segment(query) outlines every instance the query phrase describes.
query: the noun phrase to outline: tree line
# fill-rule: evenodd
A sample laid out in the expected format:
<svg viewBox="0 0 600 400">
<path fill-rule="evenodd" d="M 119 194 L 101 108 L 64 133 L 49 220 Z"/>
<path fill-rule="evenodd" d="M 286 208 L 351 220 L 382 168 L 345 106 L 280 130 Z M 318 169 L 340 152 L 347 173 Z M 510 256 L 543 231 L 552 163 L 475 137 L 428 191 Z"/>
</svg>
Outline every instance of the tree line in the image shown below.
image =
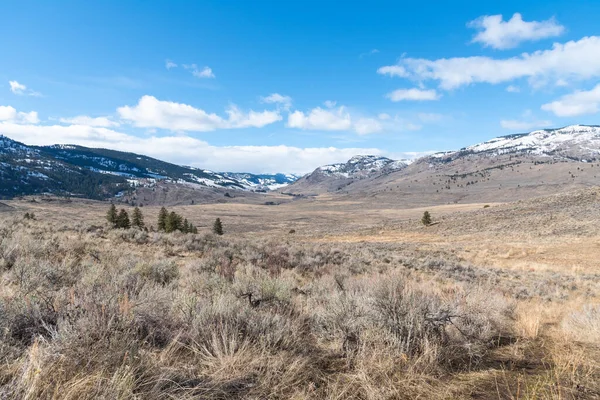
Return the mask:
<svg viewBox="0 0 600 400">
<path fill-rule="evenodd" d="M 135 228 L 147 230 L 144 220 L 144 217 L 139 207 L 134 208 L 131 219 L 128 213 L 124 208 L 118 211 L 115 205 L 111 204 L 106 216 L 106 218 L 112 228 L 119 229 L 126 229 Z M 158 231 L 169 233 L 177 231 L 184 233 L 190 233 L 197 234 L 199 229 L 185 218 L 173 211 L 169 212 L 165 207 L 162 207 L 159 212 L 157 224 Z M 220 218 L 216 218 L 213 227 L 213 233 L 220 235 L 224 234 L 223 226 Z"/>
</svg>

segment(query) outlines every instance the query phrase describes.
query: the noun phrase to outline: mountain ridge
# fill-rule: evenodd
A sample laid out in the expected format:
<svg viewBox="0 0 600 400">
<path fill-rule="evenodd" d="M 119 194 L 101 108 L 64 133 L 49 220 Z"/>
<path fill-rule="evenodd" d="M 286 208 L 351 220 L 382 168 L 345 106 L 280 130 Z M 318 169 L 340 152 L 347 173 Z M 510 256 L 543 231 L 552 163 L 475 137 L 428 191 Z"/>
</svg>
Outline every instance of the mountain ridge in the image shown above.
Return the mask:
<svg viewBox="0 0 600 400">
<path fill-rule="evenodd" d="M 14 196 L 47 192 L 51 193 L 100 199 L 114 196 L 119 193 L 139 186 L 152 185 L 158 181 L 164 180 L 179 183 L 193 184 L 203 187 L 219 188 L 262 192 L 281 187 L 295 180 L 296 176 L 289 174 L 277 174 L 221 173 L 199 168 L 181 166 L 139 154 L 101 148 L 91 148 L 75 145 L 29 146 L 0 134 L 0 177 L 3 181 L 0 197 L 9 198 Z"/>
</svg>

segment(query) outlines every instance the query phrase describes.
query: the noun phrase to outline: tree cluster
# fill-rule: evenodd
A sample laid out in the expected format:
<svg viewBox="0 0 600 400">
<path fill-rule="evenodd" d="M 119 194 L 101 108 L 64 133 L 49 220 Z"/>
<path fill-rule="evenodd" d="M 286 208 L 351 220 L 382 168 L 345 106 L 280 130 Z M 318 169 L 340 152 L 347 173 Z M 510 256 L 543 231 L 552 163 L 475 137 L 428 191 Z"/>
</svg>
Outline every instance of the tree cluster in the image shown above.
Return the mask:
<svg viewBox="0 0 600 400">
<path fill-rule="evenodd" d="M 197 227 L 196 227 L 185 218 L 178 214 L 173 211 L 169 212 L 165 207 L 162 207 L 159 213 L 157 226 L 159 231 L 163 231 L 167 233 L 176 231 L 180 231 L 184 233 L 198 233 Z"/>
<path fill-rule="evenodd" d="M 111 204 L 106 216 L 107 220 L 113 228 L 128 229 L 134 227 L 141 229 L 145 229 L 144 219 L 140 209 L 137 207 L 135 207 L 132 215 L 132 219 L 130 221 L 129 215 L 125 209 L 121 209 L 118 213 L 115 204 Z"/>
</svg>

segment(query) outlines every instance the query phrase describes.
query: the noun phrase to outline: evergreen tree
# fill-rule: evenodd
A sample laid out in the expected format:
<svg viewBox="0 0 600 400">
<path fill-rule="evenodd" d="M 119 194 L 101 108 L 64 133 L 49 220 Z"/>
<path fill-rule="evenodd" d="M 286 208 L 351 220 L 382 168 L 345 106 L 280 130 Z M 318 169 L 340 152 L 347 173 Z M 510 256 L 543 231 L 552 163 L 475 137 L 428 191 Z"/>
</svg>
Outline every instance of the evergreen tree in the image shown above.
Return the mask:
<svg viewBox="0 0 600 400">
<path fill-rule="evenodd" d="M 430 213 L 427 211 L 425 211 L 421 220 L 422 224 L 426 226 L 430 225 L 432 223 L 432 219 Z"/>
<path fill-rule="evenodd" d="M 128 229 L 131 227 L 131 226 L 128 214 L 125 209 L 121 209 L 117 217 L 117 221 L 116 224 L 117 228 Z"/>
<path fill-rule="evenodd" d="M 223 235 L 223 227 L 220 218 L 216 218 L 216 219 L 213 226 L 213 233 L 217 234 L 218 235 Z"/>
<path fill-rule="evenodd" d="M 140 210 L 138 207 L 135 207 L 133 212 L 132 219 L 132 225 L 140 229 L 144 229 L 145 226 L 142 212 Z"/>
<path fill-rule="evenodd" d="M 198 234 L 198 230 L 197 227 L 192 225 L 191 232 L 191 233 L 196 234 Z"/>
<path fill-rule="evenodd" d="M 162 207 L 160 211 L 159 211 L 157 227 L 158 231 L 166 231 L 166 221 L 168 216 L 168 212 L 166 208 Z"/>
<path fill-rule="evenodd" d="M 172 212 L 168 214 L 168 215 L 165 222 L 165 231 L 168 233 L 173 232 L 177 230 L 182 230 L 182 217 L 176 213 Z"/>
<path fill-rule="evenodd" d="M 106 218 L 113 228 L 116 227 L 117 221 L 117 210 L 115 205 L 113 204 L 112 203 L 107 214 Z"/>
<path fill-rule="evenodd" d="M 183 223 L 182 230 L 183 233 L 190 233 L 190 225 L 187 219 L 188 218 L 185 218 Z"/>
</svg>

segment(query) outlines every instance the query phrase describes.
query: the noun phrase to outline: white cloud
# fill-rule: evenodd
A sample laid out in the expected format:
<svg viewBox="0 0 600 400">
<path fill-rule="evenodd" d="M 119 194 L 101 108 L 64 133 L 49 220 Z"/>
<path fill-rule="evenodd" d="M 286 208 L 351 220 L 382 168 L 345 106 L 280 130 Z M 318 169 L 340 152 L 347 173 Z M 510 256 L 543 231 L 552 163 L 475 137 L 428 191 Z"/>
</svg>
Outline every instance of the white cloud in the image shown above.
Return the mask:
<svg viewBox="0 0 600 400">
<path fill-rule="evenodd" d="M 176 68 L 178 65 L 172 61 L 167 59 L 166 61 L 165 59 L 165 68 L 168 70 L 174 68 Z"/>
<path fill-rule="evenodd" d="M 495 84 L 512 81 L 519 78 L 529 78 L 530 84 L 543 84 L 547 81 L 555 82 L 561 78 L 565 81 L 582 80 L 600 77 L 600 50 L 600 37 L 592 36 L 575 41 L 570 41 L 564 44 L 556 43 L 548 50 L 525 53 L 511 58 L 499 59 L 479 56 L 447 58 L 432 60 L 417 58 L 401 58 L 398 65 L 380 67 L 377 73 L 393 76 L 407 77 L 419 81 L 434 80 L 439 82 L 440 88 L 448 90 L 475 83 L 488 83 Z"/>
<path fill-rule="evenodd" d="M 81 116 L 77 116 L 72 118 L 60 118 L 59 121 L 66 124 L 81 125 L 85 125 L 97 127 L 115 127 L 121 125 L 117 122 L 112 120 L 107 117 L 97 117 Z"/>
<path fill-rule="evenodd" d="M 393 116 L 386 113 L 380 113 L 375 116 L 370 116 L 358 115 L 351 113 L 344 105 L 339 107 L 326 109 L 318 107 L 312 109 L 307 112 L 295 111 L 288 115 L 287 127 L 308 130 L 335 131 L 351 131 L 361 135 L 365 135 L 383 132 L 395 132 L 420 130 L 422 126 L 407 120 L 397 115 Z"/>
<path fill-rule="evenodd" d="M 261 100 L 263 103 L 272 104 L 280 104 L 284 109 L 288 109 L 291 107 L 292 103 L 292 98 L 289 96 L 282 95 L 278 93 L 273 93 L 268 96 L 262 98 Z"/>
<path fill-rule="evenodd" d="M 547 120 L 537 121 L 513 120 L 502 120 L 500 123 L 503 128 L 511 130 L 531 131 L 532 130 L 552 126 L 552 122 Z"/>
<path fill-rule="evenodd" d="M 352 127 L 352 120 L 350 114 L 345 107 L 342 106 L 336 109 L 326 110 L 318 107 L 305 114 L 303 111 L 295 111 L 288 116 L 288 120 L 287 127 L 296 128 L 307 130 L 318 130 L 335 131 L 350 130 Z"/>
<path fill-rule="evenodd" d="M 19 95 L 33 96 L 38 97 L 42 95 L 40 93 L 27 88 L 27 86 L 18 82 L 19 81 L 9 81 L 10 89 L 12 93 Z"/>
<path fill-rule="evenodd" d="M 121 118 L 130 122 L 137 127 L 165 129 L 175 131 L 212 131 L 218 129 L 227 129 L 257 127 L 262 127 L 283 119 L 278 111 L 270 111 L 266 110 L 261 112 L 252 111 L 244 112 L 238 109 L 235 105 L 231 105 L 226 111 L 228 118 L 224 118 L 216 114 L 205 111 L 186 104 L 158 100 L 152 96 L 146 95 L 139 99 L 138 105 L 121 107 L 116 110 Z"/>
<path fill-rule="evenodd" d="M 18 112 L 14 107 L 10 106 L 0 106 L 0 121 L 5 122 L 9 122 L 19 124 L 25 123 L 26 124 L 35 124 L 39 123 L 38 113 L 34 111 L 28 112 Z"/>
<path fill-rule="evenodd" d="M 438 100 L 441 96 L 434 89 L 428 90 L 423 90 L 415 88 L 409 89 L 399 89 L 385 95 L 392 101 L 396 102 L 401 101 L 427 101 Z"/>
<path fill-rule="evenodd" d="M 337 102 L 338 101 L 326 100 L 323 104 L 328 108 L 334 108 L 336 106 Z"/>
<path fill-rule="evenodd" d="M 197 77 L 198 78 L 215 78 L 215 75 L 210 67 L 206 66 L 201 69 L 200 70 L 196 64 L 191 64 L 189 65 L 185 64 L 182 66 L 186 69 L 191 71 L 193 76 Z"/>
<path fill-rule="evenodd" d="M 516 93 L 520 92 L 520 88 L 517 86 L 513 85 L 509 85 L 506 89 L 506 91 L 512 93 Z"/>
<path fill-rule="evenodd" d="M 90 147 L 106 148 L 143 154 L 180 165 L 188 165 L 218 171 L 240 171 L 258 173 L 287 172 L 292 173 L 306 173 L 322 165 L 346 161 L 356 154 L 366 154 L 383 155 L 394 158 L 415 158 L 425 153 L 391 153 L 375 148 L 346 148 L 326 147 L 304 148 L 283 145 L 277 146 L 214 146 L 190 136 L 166 136 L 138 137 L 118 132 L 112 129 L 82 125 L 37 125 L 31 124 L 23 125 L 10 122 L 0 122 L 0 130 L 9 137 L 27 144 L 35 145 L 74 144 Z"/>
<path fill-rule="evenodd" d="M 567 117 L 578 116 L 588 114 L 597 114 L 600 110 L 600 83 L 592 89 L 588 91 L 579 91 L 563 96 L 559 99 L 550 103 L 545 104 L 541 106 L 542 110 L 551 112 L 560 117 Z"/>
<path fill-rule="evenodd" d="M 215 78 L 215 75 L 210 67 L 206 66 L 201 70 L 199 71 L 193 71 L 193 75 L 199 78 Z"/>
<path fill-rule="evenodd" d="M 535 21 L 527 22 L 523 20 L 520 13 L 515 13 L 510 20 L 504 21 L 502 15 L 483 16 L 475 20 L 468 23 L 468 26 L 477 30 L 478 32 L 473 38 L 472 42 L 482 43 L 484 47 L 491 47 L 497 49 L 508 49 L 516 47 L 523 41 L 534 41 L 561 35 L 565 29 L 562 25 L 558 24 L 553 18 L 545 21 Z"/>
<path fill-rule="evenodd" d="M 11 92 L 12 92 L 16 94 L 24 94 L 24 92 L 27 88 L 26 86 L 16 81 L 9 81 L 10 87 Z"/>
</svg>

